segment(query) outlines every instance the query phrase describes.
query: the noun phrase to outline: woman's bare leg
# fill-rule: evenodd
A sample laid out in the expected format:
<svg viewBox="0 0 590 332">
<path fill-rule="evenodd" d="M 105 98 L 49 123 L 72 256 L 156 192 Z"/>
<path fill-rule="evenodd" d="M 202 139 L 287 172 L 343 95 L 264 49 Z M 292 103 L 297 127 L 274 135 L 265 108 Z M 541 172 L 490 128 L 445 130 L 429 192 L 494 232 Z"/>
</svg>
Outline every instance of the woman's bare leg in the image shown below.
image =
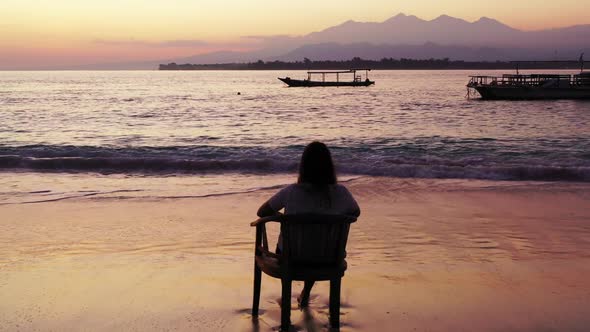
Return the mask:
<svg viewBox="0 0 590 332">
<path fill-rule="evenodd" d="M 303 308 L 307 307 L 309 304 L 310 293 L 315 281 L 311 280 L 309 281 L 305 281 L 304 283 L 304 287 L 299 297 L 298 298 L 298 302 L 300 307 Z"/>
</svg>

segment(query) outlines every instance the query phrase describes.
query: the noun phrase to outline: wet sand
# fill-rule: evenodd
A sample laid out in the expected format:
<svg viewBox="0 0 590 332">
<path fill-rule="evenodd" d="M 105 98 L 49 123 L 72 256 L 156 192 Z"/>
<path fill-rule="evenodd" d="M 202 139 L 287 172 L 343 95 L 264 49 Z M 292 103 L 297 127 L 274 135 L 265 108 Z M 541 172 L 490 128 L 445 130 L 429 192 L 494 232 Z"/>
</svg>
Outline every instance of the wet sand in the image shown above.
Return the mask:
<svg viewBox="0 0 590 332">
<path fill-rule="evenodd" d="M 360 178 L 346 183 L 363 208 L 361 217 L 351 230 L 348 249 L 349 270 L 343 280 L 341 331 L 587 331 L 590 323 L 590 184 Z M 158 199 L 146 197 L 127 199 L 88 197 L 34 204 L 0 204 L 0 331 L 148 331 L 153 330 L 208 331 L 271 331 L 280 324 L 280 282 L 264 275 L 262 283 L 261 316 L 256 320 L 250 316 L 254 230 L 248 226 L 260 204 L 273 193 L 275 189 L 240 194 L 197 198 Z M 328 284 L 320 282 L 312 293 L 310 309 L 303 312 L 296 309 L 295 296 L 302 285 L 294 285 L 292 321 L 296 330 L 324 331 L 327 325 Z M 274 239 L 279 228 L 274 227 L 269 236 Z"/>
</svg>

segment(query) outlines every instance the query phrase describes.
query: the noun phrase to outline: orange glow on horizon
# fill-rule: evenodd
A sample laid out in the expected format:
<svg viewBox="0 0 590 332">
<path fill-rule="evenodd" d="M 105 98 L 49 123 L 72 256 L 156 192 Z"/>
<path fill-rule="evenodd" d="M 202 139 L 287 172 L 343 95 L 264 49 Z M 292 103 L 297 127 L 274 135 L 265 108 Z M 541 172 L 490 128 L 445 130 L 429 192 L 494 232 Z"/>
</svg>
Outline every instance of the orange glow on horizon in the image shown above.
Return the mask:
<svg viewBox="0 0 590 332">
<path fill-rule="evenodd" d="M 299 36 L 340 24 L 350 19 L 365 22 L 381 22 L 401 12 L 430 20 L 444 14 L 474 22 L 482 16 L 491 17 L 515 28 L 526 30 L 536 30 L 590 23 L 585 6 L 578 0 L 564 0 L 558 3 L 541 3 L 531 0 L 512 1 L 498 0 L 492 4 L 468 2 L 464 0 L 417 0 L 411 3 L 395 4 L 385 0 L 374 0 L 362 5 L 352 0 L 326 0 L 321 2 L 305 0 L 292 3 L 272 2 L 261 0 L 229 0 L 220 2 L 176 0 L 172 3 L 158 0 L 104 0 L 99 2 L 56 0 L 4 0 L 0 17 L 0 59 L 4 62 L 0 68 L 7 68 L 18 63 L 26 63 L 25 59 L 35 59 L 34 54 L 43 65 L 53 63 L 52 59 L 66 56 L 68 60 L 80 58 L 80 63 L 102 61 L 153 60 L 183 57 L 220 50 L 238 51 L 255 49 L 258 44 L 244 36 L 261 36 L 284 35 Z"/>
</svg>

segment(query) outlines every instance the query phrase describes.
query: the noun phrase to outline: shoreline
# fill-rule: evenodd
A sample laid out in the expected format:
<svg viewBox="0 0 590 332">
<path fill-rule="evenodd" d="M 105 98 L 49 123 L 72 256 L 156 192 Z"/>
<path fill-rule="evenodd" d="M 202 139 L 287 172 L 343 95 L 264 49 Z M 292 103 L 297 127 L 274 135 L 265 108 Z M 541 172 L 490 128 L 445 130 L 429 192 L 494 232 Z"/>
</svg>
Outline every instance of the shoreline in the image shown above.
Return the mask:
<svg viewBox="0 0 590 332">
<path fill-rule="evenodd" d="M 16 170 L 11 172 L 0 172 L 4 176 L 11 180 L 0 183 L 11 190 L 0 192 L 0 206 L 38 204 L 74 200 L 129 200 L 133 201 L 150 200 L 184 200 L 245 195 L 277 190 L 294 182 L 298 176 L 294 173 L 261 174 L 225 173 L 189 174 L 135 174 L 80 172 L 52 172 Z M 428 191 L 465 192 L 483 190 L 519 191 L 584 190 L 590 187 L 590 182 L 563 180 L 505 180 L 466 178 L 401 177 L 342 174 L 338 177 L 338 182 L 347 186 L 369 181 L 386 183 L 394 191 L 402 191 L 410 185 L 419 190 L 429 187 Z"/>
</svg>

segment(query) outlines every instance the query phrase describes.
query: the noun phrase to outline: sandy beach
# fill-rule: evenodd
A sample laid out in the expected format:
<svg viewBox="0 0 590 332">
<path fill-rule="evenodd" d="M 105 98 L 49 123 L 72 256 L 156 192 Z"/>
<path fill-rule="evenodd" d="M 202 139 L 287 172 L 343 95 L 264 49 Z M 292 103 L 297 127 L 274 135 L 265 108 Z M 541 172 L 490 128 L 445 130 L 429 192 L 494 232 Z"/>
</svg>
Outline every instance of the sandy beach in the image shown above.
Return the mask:
<svg viewBox="0 0 590 332">
<path fill-rule="evenodd" d="M 352 180 L 346 183 L 361 205 L 362 215 L 351 231 L 348 248 L 349 269 L 343 280 L 341 331 L 587 331 L 590 319 L 590 185 L 581 183 L 505 182 L 462 180 L 401 179 L 366 177 Z M 108 197 L 86 197 L 31 204 L 0 204 L 0 331 L 271 331 L 280 325 L 280 282 L 265 275 L 262 282 L 261 316 L 256 320 L 250 316 L 254 230 L 247 225 L 255 218 L 255 211 L 276 189 L 265 189 L 247 193 L 197 198 L 156 199 L 147 197 L 128 199 Z M 295 297 L 302 285 L 294 285 L 292 322 L 296 331 L 322 331 L 327 329 L 328 285 L 320 282 L 312 293 L 310 310 L 297 310 Z M 278 228 L 274 227 L 269 238 L 275 239 Z"/>
</svg>

